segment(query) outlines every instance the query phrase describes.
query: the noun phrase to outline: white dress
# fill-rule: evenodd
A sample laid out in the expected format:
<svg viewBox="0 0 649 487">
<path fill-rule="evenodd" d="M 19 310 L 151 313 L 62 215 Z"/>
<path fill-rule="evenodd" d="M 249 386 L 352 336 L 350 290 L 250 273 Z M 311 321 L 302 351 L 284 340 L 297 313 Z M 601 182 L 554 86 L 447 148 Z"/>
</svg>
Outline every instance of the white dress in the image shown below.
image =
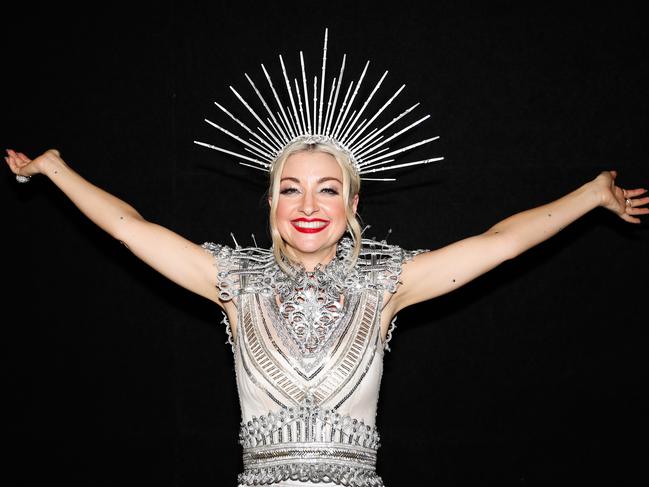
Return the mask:
<svg viewBox="0 0 649 487">
<path fill-rule="evenodd" d="M 232 248 L 207 242 L 202 246 L 215 256 L 220 297 L 223 301 L 234 300 L 238 314 L 238 330 L 236 340 L 231 340 L 242 419 L 239 440 L 243 448 L 244 471 L 238 476 L 239 486 L 264 485 L 280 486 L 335 485 L 367 487 L 385 485 L 375 470 L 379 436 L 375 424 L 384 355 L 392 328 L 384 344 L 380 332 L 380 314 L 385 291 L 395 293 L 403 263 L 420 251 L 405 251 L 397 246 L 363 239 L 361 253 L 355 265 L 350 268 L 353 243 L 349 238 L 338 243 L 337 257 L 326 266 L 309 273 L 293 267 L 290 277 L 279 268 L 270 250 L 257 248 Z"/>
</svg>

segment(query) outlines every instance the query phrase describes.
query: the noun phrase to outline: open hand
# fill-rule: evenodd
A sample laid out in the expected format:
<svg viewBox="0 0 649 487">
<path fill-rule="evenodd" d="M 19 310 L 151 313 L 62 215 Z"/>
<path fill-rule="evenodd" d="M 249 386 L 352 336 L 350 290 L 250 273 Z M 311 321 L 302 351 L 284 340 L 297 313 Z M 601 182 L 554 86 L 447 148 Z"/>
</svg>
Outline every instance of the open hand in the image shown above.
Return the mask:
<svg viewBox="0 0 649 487">
<path fill-rule="evenodd" d="M 634 215 L 638 215 L 649 214 L 649 208 L 641 208 L 649 202 L 649 197 L 636 198 L 648 191 L 644 188 L 628 189 L 621 188 L 614 183 L 617 176 L 617 171 L 603 171 L 597 176 L 593 182 L 600 192 L 601 200 L 600 206 L 614 212 L 624 220 L 631 223 L 641 223 L 641 220 Z"/>
</svg>

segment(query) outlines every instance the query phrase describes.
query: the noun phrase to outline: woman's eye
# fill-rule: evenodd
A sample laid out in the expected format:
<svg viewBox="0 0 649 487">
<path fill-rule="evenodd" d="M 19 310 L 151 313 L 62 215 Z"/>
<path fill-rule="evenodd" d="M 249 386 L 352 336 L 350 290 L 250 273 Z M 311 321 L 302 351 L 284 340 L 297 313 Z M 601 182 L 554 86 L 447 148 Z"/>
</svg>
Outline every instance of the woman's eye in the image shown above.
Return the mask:
<svg viewBox="0 0 649 487">
<path fill-rule="evenodd" d="M 331 188 L 330 187 L 326 188 L 324 188 L 320 191 L 333 195 L 338 195 L 339 193 L 335 188 Z"/>
<path fill-rule="evenodd" d="M 280 189 L 280 194 L 284 195 L 297 193 L 298 192 L 296 188 L 286 188 L 281 190 Z"/>
</svg>

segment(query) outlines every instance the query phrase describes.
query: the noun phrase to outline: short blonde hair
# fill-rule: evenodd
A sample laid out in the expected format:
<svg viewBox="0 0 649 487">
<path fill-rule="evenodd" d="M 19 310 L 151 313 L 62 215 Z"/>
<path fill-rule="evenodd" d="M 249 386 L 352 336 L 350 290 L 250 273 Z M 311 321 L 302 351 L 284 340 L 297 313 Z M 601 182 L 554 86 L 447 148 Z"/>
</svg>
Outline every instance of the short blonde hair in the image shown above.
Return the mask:
<svg viewBox="0 0 649 487">
<path fill-rule="evenodd" d="M 295 256 L 291 255 L 277 227 L 276 220 L 281 175 L 286 162 L 291 155 L 302 152 L 320 152 L 330 154 L 337 162 L 341 168 L 343 177 L 343 199 L 346 209 L 347 231 L 351 234 L 354 244 L 351 261 L 351 266 L 355 264 L 361 249 L 361 226 L 353 208 L 353 197 L 358 194 L 360 189 L 360 177 L 352 166 L 349 156 L 332 144 L 325 142 L 312 143 L 301 141 L 297 141 L 288 145 L 273 163 L 270 173 L 269 195 L 271 199 L 269 223 L 274 256 L 278 264 L 285 272 L 289 273 L 289 269 L 285 262 L 286 258 L 290 262 L 297 264 Z"/>
</svg>

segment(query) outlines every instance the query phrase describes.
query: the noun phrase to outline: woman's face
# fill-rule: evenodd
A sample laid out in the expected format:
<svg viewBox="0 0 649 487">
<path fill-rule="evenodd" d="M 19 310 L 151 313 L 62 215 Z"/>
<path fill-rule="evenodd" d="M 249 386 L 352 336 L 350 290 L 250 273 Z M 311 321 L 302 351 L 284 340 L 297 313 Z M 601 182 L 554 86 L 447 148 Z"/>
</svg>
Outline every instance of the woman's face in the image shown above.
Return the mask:
<svg viewBox="0 0 649 487">
<path fill-rule="evenodd" d="M 334 256 L 337 243 L 346 230 L 346 212 L 343 196 L 342 169 L 332 155 L 321 152 L 300 152 L 290 156 L 285 163 L 280 179 L 279 196 L 276 214 L 276 222 L 277 228 L 286 244 L 304 261 L 322 262 Z M 354 195 L 352 211 L 356 212 L 359 195 Z"/>
</svg>

